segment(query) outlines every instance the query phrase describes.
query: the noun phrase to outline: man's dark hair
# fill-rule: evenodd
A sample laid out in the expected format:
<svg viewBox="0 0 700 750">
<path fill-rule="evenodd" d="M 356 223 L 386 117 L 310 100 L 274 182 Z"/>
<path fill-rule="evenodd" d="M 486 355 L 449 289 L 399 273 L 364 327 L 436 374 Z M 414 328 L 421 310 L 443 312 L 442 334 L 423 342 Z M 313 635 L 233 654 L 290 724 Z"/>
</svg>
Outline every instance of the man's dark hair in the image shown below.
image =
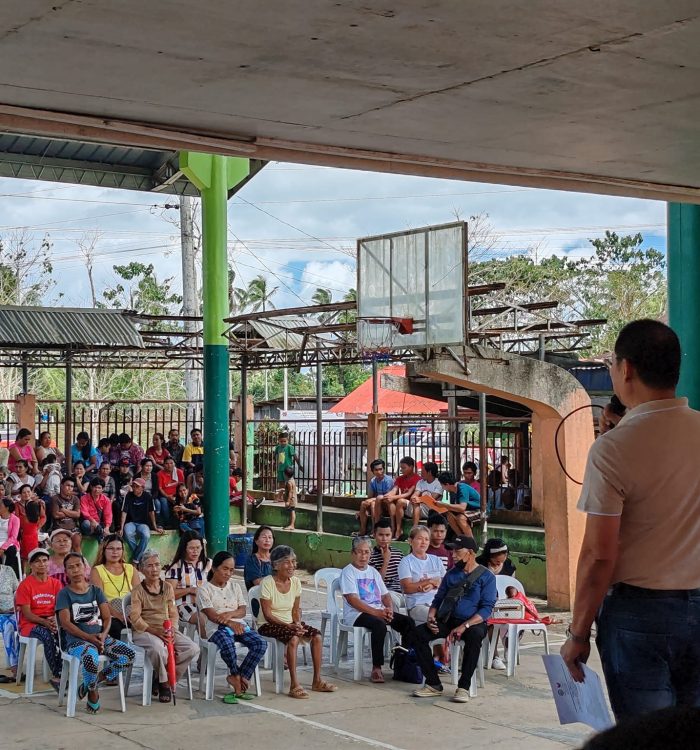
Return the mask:
<svg viewBox="0 0 700 750">
<path fill-rule="evenodd" d="M 446 471 L 438 473 L 437 477 L 439 482 L 444 485 L 450 485 L 455 484 L 455 480 L 451 472 Z"/>
<path fill-rule="evenodd" d="M 438 467 L 436 463 L 432 462 L 423 462 L 423 469 L 431 475 L 431 476 L 436 477 L 438 472 Z"/>
<path fill-rule="evenodd" d="M 663 323 L 648 318 L 628 323 L 619 333 L 614 348 L 615 355 L 618 360 L 625 359 L 633 366 L 643 384 L 651 388 L 664 389 L 674 389 L 679 381 L 681 358 L 681 351 L 679 339 L 673 330 Z"/>
<path fill-rule="evenodd" d="M 288 439 L 289 437 L 289 433 L 285 431 L 283 431 L 278 434 L 278 439 Z"/>
<path fill-rule="evenodd" d="M 100 486 L 98 487 L 104 488 L 104 482 L 101 478 L 97 477 L 96 477 L 92 479 L 91 478 L 89 485 L 90 488 L 95 487 Z"/>
<path fill-rule="evenodd" d="M 56 458 L 55 454 L 49 454 L 40 462 L 40 467 L 43 468 L 48 465 L 55 463 L 56 463 Z"/>
<path fill-rule="evenodd" d="M 382 528 L 382 529 L 387 528 L 392 529 L 391 521 L 389 517 L 384 516 L 377 521 L 374 526 L 374 530 L 376 533 L 376 530 Z"/>
<path fill-rule="evenodd" d="M 476 475 L 477 471 L 477 466 L 475 462 L 470 461 L 466 461 L 462 466 L 462 471 L 463 471 L 470 469 L 474 472 L 475 476 Z"/>
<path fill-rule="evenodd" d="M 74 480 L 72 476 L 66 476 L 62 478 L 61 482 L 61 486 L 69 482 L 74 485 Z"/>
<path fill-rule="evenodd" d="M 400 464 L 404 464 L 411 467 L 415 467 L 415 461 L 412 457 L 408 456 L 404 456 L 406 457 L 401 458 L 399 462 Z"/>
<path fill-rule="evenodd" d="M 98 448 L 100 448 L 104 446 L 108 446 L 107 447 L 111 446 L 111 443 L 109 438 L 101 438 L 98 443 Z"/>
<path fill-rule="evenodd" d="M 381 467 L 385 467 L 385 462 L 381 459 L 376 459 L 371 462 L 370 466 L 370 470 L 372 470 L 372 471 L 376 468 Z"/>
<path fill-rule="evenodd" d="M 120 444 L 131 442 L 132 442 L 132 439 L 130 435 L 124 432 L 120 434 L 119 433 L 118 439 Z"/>
<path fill-rule="evenodd" d="M 444 515 L 437 513 L 433 512 L 429 514 L 427 521 L 427 527 L 431 528 L 436 525 L 447 526 L 447 523 Z"/>
<path fill-rule="evenodd" d="M 191 438 L 194 434 L 198 433 L 202 434 L 202 430 L 198 428 L 195 427 L 191 429 L 190 434 Z"/>
</svg>

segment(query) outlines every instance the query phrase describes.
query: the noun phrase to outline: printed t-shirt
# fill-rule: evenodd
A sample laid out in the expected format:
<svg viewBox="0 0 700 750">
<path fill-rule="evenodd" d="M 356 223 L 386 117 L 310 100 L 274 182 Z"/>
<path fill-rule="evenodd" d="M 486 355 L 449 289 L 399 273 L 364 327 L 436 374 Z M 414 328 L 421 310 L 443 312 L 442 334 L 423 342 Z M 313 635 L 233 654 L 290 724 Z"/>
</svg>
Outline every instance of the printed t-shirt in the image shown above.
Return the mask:
<svg viewBox="0 0 700 750">
<path fill-rule="evenodd" d="M 100 611 L 99 606 L 107 602 L 104 592 L 95 585 L 90 585 L 85 593 L 77 593 L 66 587 L 60 591 L 56 600 L 56 612 L 68 608 L 71 622 L 82 631 L 87 634 L 99 634 L 103 628 L 103 622 Z M 68 646 L 81 640 L 73 635 L 64 631 L 63 635 Z"/>
<path fill-rule="evenodd" d="M 388 590 L 400 593 L 402 591 L 398 574 L 399 566 L 403 558 L 401 551 L 390 545 L 390 557 L 385 574 L 384 582 Z M 372 550 L 369 560 L 369 565 L 380 572 L 383 565 L 383 555 L 381 549 L 376 545 Z"/>
<path fill-rule="evenodd" d="M 363 570 L 358 569 L 354 565 L 350 564 L 343 569 L 340 578 L 341 591 L 342 595 L 351 594 L 356 595 L 368 606 L 379 611 L 383 609 L 382 597 L 387 594 L 388 590 L 376 569 L 370 566 Z M 352 625 L 361 613 L 349 604 L 344 597 L 343 612 L 343 620 L 346 625 Z"/>
<path fill-rule="evenodd" d="M 291 468 L 294 463 L 294 458 L 296 454 L 296 450 L 294 446 L 289 443 L 285 445 L 276 444 L 275 449 L 275 461 L 277 468 L 277 478 L 279 482 L 284 482 L 286 479 L 284 472 L 286 468 Z"/>
<path fill-rule="evenodd" d="M 28 604 L 32 613 L 37 616 L 48 619 L 53 617 L 55 612 L 56 598 L 61 590 L 61 585 L 56 579 L 48 577 L 46 581 L 41 581 L 33 575 L 29 575 L 20 583 L 16 593 L 15 602 L 18 608 Z M 29 636 L 34 624 L 20 616 L 20 635 Z"/>
<path fill-rule="evenodd" d="M 425 560 L 421 560 L 412 553 L 403 558 L 399 567 L 399 580 L 410 579 L 413 583 L 433 578 L 442 579 L 445 572 L 442 562 L 435 555 L 427 555 Z M 433 589 L 427 592 L 418 592 L 411 594 L 405 594 L 407 608 L 410 609 L 418 605 L 430 605 L 437 590 Z"/>
<path fill-rule="evenodd" d="M 302 592 L 301 585 L 299 578 L 295 576 L 291 576 L 291 583 L 289 592 L 283 593 L 279 591 L 272 576 L 268 576 L 261 581 L 260 598 L 261 600 L 265 599 L 271 601 L 271 614 L 279 620 L 285 623 L 292 623 L 292 611 L 295 600 L 300 597 Z M 258 615 L 258 624 L 264 624 L 267 622 L 264 617 L 262 607 Z"/>
</svg>

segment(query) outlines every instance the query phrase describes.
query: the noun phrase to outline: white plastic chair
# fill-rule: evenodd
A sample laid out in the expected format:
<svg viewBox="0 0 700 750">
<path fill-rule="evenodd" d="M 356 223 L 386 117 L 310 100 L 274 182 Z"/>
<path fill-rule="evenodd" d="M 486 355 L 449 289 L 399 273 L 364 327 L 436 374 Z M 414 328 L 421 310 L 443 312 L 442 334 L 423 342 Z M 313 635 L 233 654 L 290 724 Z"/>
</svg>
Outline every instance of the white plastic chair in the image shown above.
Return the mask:
<svg viewBox="0 0 700 750">
<path fill-rule="evenodd" d="M 61 648 L 62 670 L 58 694 L 58 703 L 59 707 L 63 706 L 63 702 L 67 691 L 66 712 L 66 718 L 75 717 L 78 693 L 78 689 L 81 673 L 81 664 L 80 659 Z M 123 675 L 121 671 L 118 676 L 118 684 L 120 699 L 121 712 L 126 713 L 125 691 Z M 107 657 L 99 654 L 98 663 L 101 667 L 109 662 Z M 59 643 L 61 643 L 61 630 L 56 617 L 59 636 Z"/>
<path fill-rule="evenodd" d="M 336 578 L 331 585 L 331 594 L 328 600 L 329 609 L 337 624 L 338 633 L 333 664 L 337 672 L 341 653 L 347 653 L 349 634 L 353 636 L 354 664 L 353 681 L 361 681 L 363 677 L 363 659 L 365 639 L 371 637 L 371 631 L 363 627 L 345 624 L 342 620 L 342 611 L 336 599 L 337 594 L 341 593 L 340 579 Z M 385 642 L 385 648 L 393 646 L 394 640 L 393 631 L 388 627 Z"/>
<path fill-rule="evenodd" d="M 137 655 L 142 657 L 143 667 L 142 706 L 151 706 L 152 698 L 151 690 L 154 670 L 151 661 L 147 656 L 144 648 L 134 643 L 132 631 L 128 624 L 127 609 L 131 603 L 131 594 L 129 593 L 121 600 L 123 617 L 125 626 L 122 630 L 122 638 L 130 645 Z M 191 672 L 190 665 L 188 664 L 186 675 L 187 679 L 188 695 L 189 700 L 193 701 L 193 694 Z M 126 673 L 125 690 L 125 695 L 127 697 L 135 661 Z"/>
<path fill-rule="evenodd" d="M 217 645 L 206 638 L 200 635 L 199 641 L 201 657 L 201 663 L 199 681 L 199 692 L 204 692 L 205 700 L 213 700 L 214 692 L 214 686 L 216 667 L 216 660 L 219 649 Z M 255 688 L 256 696 L 260 697 L 262 693 L 261 684 L 258 665 L 256 665 L 253 678 Z M 197 600 L 197 614 L 200 615 L 199 603 Z"/>
<path fill-rule="evenodd" d="M 508 642 L 506 661 L 506 677 L 512 677 L 515 673 L 516 663 L 519 663 L 519 637 L 522 632 L 542 633 L 546 655 L 550 653 L 549 648 L 547 626 L 542 623 L 512 623 L 495 625 L 489 648 L 487 664 L 487 668 L 492 664 L 499 635 L 502 639 L 507 636 Z M 512 576 L 496 575 L 496 581 L 499 600 L 506 598 L 506 589 L 511 586 L 515 587 L 521 593 L 525 596 L 525 591 L 521 582 Z"/>
<path fill-rule="evenodd" d="M 472 676 L 469 689 L 469 693 L 470 697 L 477 697 L 477 679 L 479 687 L 483 688 L 485 685 L 484 666 L 487 657 L 489 646 L 488 639 L 486 636 L 482 642 L 477 667 Z M 455 688 L 458 684 L 461 661 L 461 654 L 464 644 L 461 640 L 450 645 L 450 659 L 452 683 Z M 446 639 L 442 638 L 438 638 L 430 641 L 430 648 L 436 645 L 440 645 L 444 644 Z"/>
<path fill-rule="evenodd" d="M 16 634 L 18 641 L 18 658 L 16 678 L 16 685 L 20 685 L 23 670 L 26 674 L 25 688 L 24 695 L 27 696 L 32 695 L 34 691 L 34 679 L 36 666 L 37 652 L 37 648 L 41 643 L 39 639 L 29 636 L 23 636 L 19 634 L 19 612 L 16 612 L 18 627 Z M 49 678 L 49 668 L 45 657 L 42 661 L 42 673 L 43 681 L 47 682 Z"/>
<path fill-rule="evenodd" d="M 332 582 L 340 577 L 341 569 L 332 567 L 319 569 L 314 575 L 314 582 L 316 593 L 320 593 L 319 588 L 319 584 L 323 583 L 326 588 L 327 600 L 326 609 L 321 611 L 321 632 L 322 638 L 325 642 L 325 634 L 328 623 L 330 623 L 330 661 L 334 664 L 337 635 L 337 620 L 332 612 L 335 609 L 330 602 Z"/>
<path fill-rule="evenodd" d="M 273 638 L 267 637 L 261 634 L 261 637 L 265 640 L 268 645 L 268 653 L 270 653 L 270 659 L 275 687 L 275 693 L 278 694 L 282 692 L 284 688 L 284 655 L 286 647 L 283 643 Z M 260 584 L 251 588 L 248 593 L 252 611 L 260 611 Z"/>
</svg>

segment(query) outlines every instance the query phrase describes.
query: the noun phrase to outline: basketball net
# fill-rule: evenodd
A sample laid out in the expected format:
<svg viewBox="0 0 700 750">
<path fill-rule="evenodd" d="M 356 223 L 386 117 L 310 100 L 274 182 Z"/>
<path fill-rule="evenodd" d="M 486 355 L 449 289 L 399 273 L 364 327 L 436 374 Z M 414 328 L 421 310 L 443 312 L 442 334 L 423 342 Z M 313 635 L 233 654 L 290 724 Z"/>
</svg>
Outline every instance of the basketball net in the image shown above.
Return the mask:
<svg viewBox="0 0 700 750">
<path fill-rule="evenodd" d="M 359 353 L 367 360 L 374 360 L 385 361 L 390 359 L 392 350 L 395 348 L 397 336 L 401 331 L 401 323 L 391 319 L 382 320 L 376 319 L 357 319 L 357 344 Z"/>
</svg>

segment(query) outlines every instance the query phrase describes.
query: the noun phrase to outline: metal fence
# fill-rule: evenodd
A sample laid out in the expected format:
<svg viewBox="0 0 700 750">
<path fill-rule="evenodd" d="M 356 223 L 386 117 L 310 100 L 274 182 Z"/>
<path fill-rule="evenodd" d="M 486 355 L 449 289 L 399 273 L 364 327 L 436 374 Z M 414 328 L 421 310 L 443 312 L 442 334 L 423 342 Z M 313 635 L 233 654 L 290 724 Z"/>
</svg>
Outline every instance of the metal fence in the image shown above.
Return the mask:
<svg viewBox="0 0 700 750">
<path fill-rule="evenodd" d="M 384 438 L 380 447 L 380 457 L 386 461 L 388 472 L 394 474 L 398 473 L 400 459 L 407 455 L 415 459 L 418 469 L 427 461 L 436 463 L 439 471 L 450 471 L 457 477 L 461 476 L 462 465 L 466 460 L 476 463 L 480 476 L 479 429 L 478 422 L 454 417 L 446 417 L 430 415 L 387 416 Z M 488 462 L 491 469 L 499 465 L 502 456 L 507 456 L 515 472 L 516 485 L 531 486 L 531 470 L 529 428 L 528 420 L 499 423 L 489 422 L 486 434 L 486 442 Z"/>
<path fill-rule="evenodd" d="M 162 432 L 166 438 L 171 429 L 177 429 L 184 442 L 188 441 L 190 430 L 194 427 L 202 428 L 203 410 L 201 403 L 191 404 L 175 404 L 161 401 L 145 402 L 138 404 L 116 404 L 104 400 L 82 404 L 73 408 L 70 439 L 74 442 L 76 435 L 83 430 L 89 434 L 95 447 L 100 438 L 107 437 L 112 433 L 126 433 L 145 450 L 151 445 L 154 432 Z M 61 402 L 43 402 L 38 404 L 36 425 L 37 435 L 44 431 L 49 431 L 57 446 L 62 450 L 64 445 L 66 421 L 65 405 Z M 230 435 L 234 432 L 233 412 L 230 412 Z"/>
<path fill-rule="evenodd" d="M 290 442 L 294 447 L 302 469 L 297 468 L 297 485 L 301 491 L 316 496 L 318 485 L 317 435 L 316 420 L 284 420 L 280 422 L 257 419 L 254 423 L 254 471 L 253 488 L 272 493 L 278 487 L 277 470 L 275 459 L 275 449 L 281 429 L 289 433 Z M 322 452 L 322 478 L 321 483 L 324 494 L 345 495 L 361 495 L 365 493 L 367 456 L 367 432 L 366 423 L 343 419 L 325 419 L 321 436 Z"/>
<path fill-rule="evenodd" d="M 460 476 L 463 462 L 469 460 L 479 464 L 479 445 L 478 422 L 430 415 L 386 417 L 378 455 L 368 456 L 367 422 L 347 419 L 324 419 L 321 443 L 323 447 L 322 486 L 324 494 L 345 495 L 365 495 L 368 463 L 379 456 L 386 461 L 389 474 L 398 474 L 400 459 L 407 455 L 415 458 L 418 469 L 427 461 L 434 461 L 440 470 L 449 470 Z M 316 421 L 312 419 L 280 421 L 258 420 L 254 422 L 254 469 L 253 488 L 272 493 L 279 485 L 275 460 L 275 448 L 280 430 L 287 431 L 303 469 L 297 469 L 297 483 L 301 491 L 315 497 L 318 484 Z M 528 423 L 490 424 L 487 431 L 487 453 L 490 467 L 498 466 L 502 455 L 506 455 L 516 472 L 517 484 L 530 486 L 530 456 Z"/>
</svg>

